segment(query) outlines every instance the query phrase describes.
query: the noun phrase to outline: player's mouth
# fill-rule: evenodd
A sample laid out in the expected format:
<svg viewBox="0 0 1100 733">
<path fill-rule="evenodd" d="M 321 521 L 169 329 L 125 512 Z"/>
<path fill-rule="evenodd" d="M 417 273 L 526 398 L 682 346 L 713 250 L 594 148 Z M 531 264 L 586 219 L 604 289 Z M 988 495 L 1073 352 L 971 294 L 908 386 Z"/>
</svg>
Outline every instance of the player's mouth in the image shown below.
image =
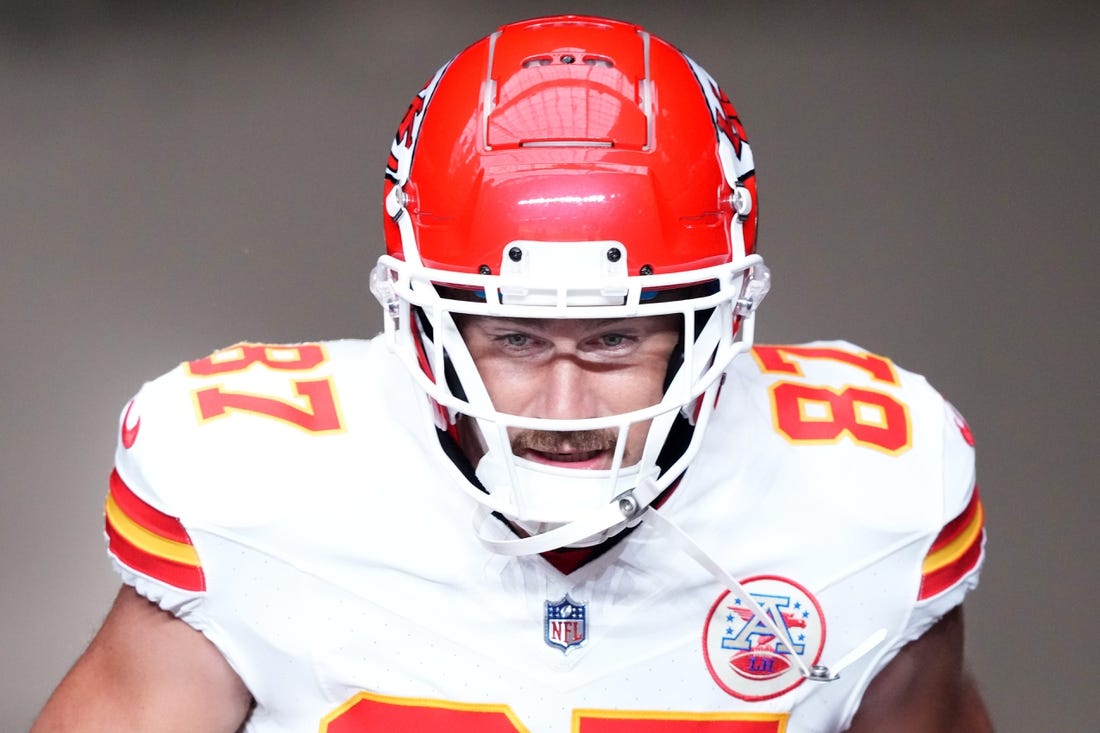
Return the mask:
<svg viewBox="0 0 1100 733">
<path fill-rule="evenodd" d="M 564 465 L 570 468 L 591 469 L 606 469 L 610 467 L 612 456 L 611 451 L 603 450 L 575 451 L 552 451 L 526 450 L 521 455 L 528 460 L 539 463 L 550 465 Z"/>
<path fill-rule="evenodd" d="M 577 469 L 609 469 L 612 463 L 617 436 L 614 430 L 605 430 L 560 432 L 546 431 L 525 431 L 516 432 L 512 437 L 512 448 L 514 454 L 533 462 Z"/>
</svg>

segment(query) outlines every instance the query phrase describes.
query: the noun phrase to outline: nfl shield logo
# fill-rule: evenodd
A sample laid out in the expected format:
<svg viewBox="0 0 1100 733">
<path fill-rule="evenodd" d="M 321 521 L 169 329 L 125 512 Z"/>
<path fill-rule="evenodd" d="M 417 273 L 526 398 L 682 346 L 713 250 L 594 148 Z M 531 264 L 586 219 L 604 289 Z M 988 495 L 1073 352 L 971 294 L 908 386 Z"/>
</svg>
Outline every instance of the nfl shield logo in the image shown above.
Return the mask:
<svg viewBox="0 0 1100 733">
<path fill-rule="evenodd" d="M 569 649 L 583 645 L 587 638 L 587 604 L 574 602 L 567 593 L 562 599 L 555 603 L 547 601 L 544 622 L 544 638 L 546 643 L 552 647 L 559 648 L 565 654 Z"/>
</svg>

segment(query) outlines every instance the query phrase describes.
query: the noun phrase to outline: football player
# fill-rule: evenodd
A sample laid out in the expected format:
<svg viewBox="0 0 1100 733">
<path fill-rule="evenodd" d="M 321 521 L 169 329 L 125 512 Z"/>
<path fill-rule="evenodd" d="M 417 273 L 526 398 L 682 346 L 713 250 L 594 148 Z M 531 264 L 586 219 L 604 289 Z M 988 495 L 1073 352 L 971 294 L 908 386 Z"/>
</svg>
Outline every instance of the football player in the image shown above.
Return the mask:
<svg viewBox="0 0 1100 733">
<path fill-rule="evenodd" d="M 752 151 L 732 102 L 705 70 L 673 46 L 630 23 L 569 15 L 508 24 L 455 56 L 417 94 L 395 135 L 383 185 L 386 246 L 370 283 L 384 310 L 384 333 L 371 340 L 275 345 L 243 343 L 186 363 L 144 387 L 124 409 L 106 508 L 106 538 L 123 586 L 100 632 L 47 704 L 33 731 L 214 731 L 358 733 L 389 731 L 821 733 L 828 731 L 984 731 L 991 727 L 979 694 L 964 668 L 961 603 L 978 581 L 985 535 L 967 423 L 922 378 L 847 342 L 753 347 L 754 314 L 769 290 L 769 273 L 755 247 L 759 206 Z"/>
</svg>

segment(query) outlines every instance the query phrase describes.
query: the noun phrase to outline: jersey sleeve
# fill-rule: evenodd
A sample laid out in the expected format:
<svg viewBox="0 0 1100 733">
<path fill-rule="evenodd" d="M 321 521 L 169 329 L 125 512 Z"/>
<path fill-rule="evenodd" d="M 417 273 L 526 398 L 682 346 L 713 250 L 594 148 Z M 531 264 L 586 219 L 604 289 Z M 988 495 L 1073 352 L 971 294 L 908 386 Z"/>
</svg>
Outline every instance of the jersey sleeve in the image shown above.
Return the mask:
<svg viewBox="0 0 1100 733">
<path fill-rule="evenodd" d="M 151 478 L 148 464 L 165 454 L 163 443 L 177 444 L 180 453 L 186 453 L 186 436 L 168 437 L 164 433 L 178 432 L 182 415 L 191 409 L 185 392 L 180 389 L 180 368 L 148 384 L 126 405 L 120 418 L 115 463 L 109 477 L 105 511 L 105 534 L 108 553 L 123 582 L 134 587 L 137 592 L 178 617 L 188 620 L 199 609 L 207 587 L 201 556 L 183 519 L 170 483 L 158 482 L 155 475 Z"/>
<path fill-rule="evenodd" d="M 986 535 L 983 506 L 975 476 L 974 437 L 964 418 L 949 402 L 943 400 L 942 499 L 942 516 L 940 530 L 927 541 L 913 610 L 901 643 L 906 643 L 919 637 L 946 613 L 963 602 L 966 595 L 977 586 L 984 557 Z"/>
<path fill-rule="evenodd" d="M 984 553 L 985 537 L 984 511 L 975 477 L 973 435 L 964 418 L 951 404 L 945 401 L 944 442 L 944 524 L 929 548 L 922 566 L 922 577 L 917 599 L 919 604 L 937 607 L 945 606 L 944 611 L 962 602 L 963 596 L 977 584 Z"/>
<path fill-rule="evenodd" d="M 145 384 L 122 412 L 105 513 L 108 550 L 117 571 L 135 590 L 200 630 L 207 631 L 233 593 L 244 558 L 282 558 L 295 543 L 296 519 L 310 508 L 302 488 L 315 485 L 320 469 L 347 454 L 348 433 L 336 386 L 339 364 L 349 363 L 349 374 L 356 374 L 370 349 L 358 341 L 290 344 L 239 343 L 186 363 Z"/>
<path fill-rule="evenodd" d="M 984 513 L 975 476 L 974 438 L 962 415 L 931 388 L 927 386 L 928 410 L 922 413 L 931 419 L 942 418 L 940 427 L 939 466 L 930 463 L 928 472 L 921 472 L 929 486 L 929 498 L 938 509 L 932 513 L 918 540 L 899 567 L 908 568 L 911 575 L 903 585 L 911 593 L 908 611 L 902 624 L 890 634 L 888 642 L 879 652 L 850 700 L 845 719 L 849 723 L 872 679 L 887 666 L 906 645 L 920 637 L 947 613 L 962 604 L 967 594 L 977 586 L 985 553 Z"/>
</svg>

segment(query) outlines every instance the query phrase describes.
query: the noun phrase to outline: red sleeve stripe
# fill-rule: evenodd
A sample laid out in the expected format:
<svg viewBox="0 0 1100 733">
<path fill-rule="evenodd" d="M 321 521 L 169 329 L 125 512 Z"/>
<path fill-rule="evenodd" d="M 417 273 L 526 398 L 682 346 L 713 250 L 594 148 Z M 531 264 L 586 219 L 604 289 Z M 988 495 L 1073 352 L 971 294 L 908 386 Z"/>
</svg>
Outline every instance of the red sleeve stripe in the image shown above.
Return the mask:
<svg viewBox="0 0 1100 733">
<path fill-rule="evenodd" d="M 127 541 L 125 537 L 115 530 L 109 519 L 106 526 L 109 540 L 109 551 L 123 564 L 137 572 L 173 586 L 182 590 L 200 592 L 206 589 L 204 576 L 201 566 L 175 562 L 145 551 Z"/>
<path fill-rule="evenodd" d="M 119 560 L 134 570 L 185 590 L 205 591 L 205 581 L 198 555 L 181 523 L 175 518 L 160 512 L 139 499 L 126 487 L 117 474 L 113 473 L 105 510 L 110 552 Z"/>
<path fill-rule="evenodd" d="M 109 495 L 128 518 L 144 529 L 165 539 L 190 545 L 190 538 L 178 519 L 157 510 L 137 497 L 124 482 L 116 470 L 112 470 L 109 483 L 110 488 Z"/>
<path fill-rule="evenodd" d="M 978 488 L 975 487 L 970 500 L 968 504 L 960 514 L 943 528 L 929 551 L 930 556 L 934 554 L 953 541 L 971 525 L 976 514 L 981 513 L 981 505 Z"/>
<path fill-rule="evenodd" d="M 922 601 L 933 597 L 949 589 L 962 579 L 977 566 L 982 556 L 984 529 L 979 535 L 979 540 L 972 544 L 958 560 L 933 572 L 924 574 L 917 599 Z"/>
<path fill-rule="evenodd" d="M 985 534 L 984 529 L 984 512 L 976 487 L 971 501 L 960 515 L 946 525 L 934 542 L 922 565 L 922 581 L 917 600 L 924 600 L 947 590 L 974 569 L 980 561 Z"/>
</svg>

